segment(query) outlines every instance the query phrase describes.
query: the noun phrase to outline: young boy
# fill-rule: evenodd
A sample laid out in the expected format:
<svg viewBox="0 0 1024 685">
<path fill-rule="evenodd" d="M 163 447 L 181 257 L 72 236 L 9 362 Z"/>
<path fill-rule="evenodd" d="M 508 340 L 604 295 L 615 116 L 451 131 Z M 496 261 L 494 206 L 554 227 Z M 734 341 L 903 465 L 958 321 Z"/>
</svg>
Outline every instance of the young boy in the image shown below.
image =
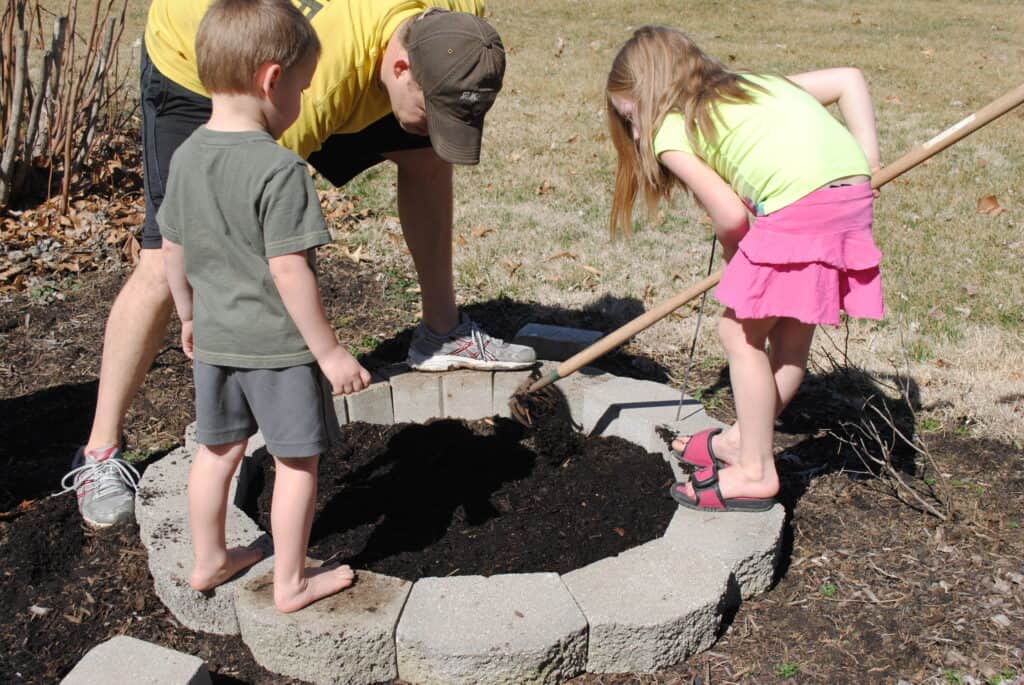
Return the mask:
<svg viewBox="0 0 1024 685">
<path fill-rule="evenodd" d="M 314 510 L 318 457 L 339 431 L 330 395 L 357 391 L 369 385 L 370 375 L 338 342 L 322 308 L 314 269 L 313 248 L 331 241 L 305 161 L 274 141 L 298 118 L 301 92 L 311 83 L 321 46 L 307 19 L 287 0 L 216 0 L 202 21 L 195 41 L 199 75 L 212 100 L 212 117 L 182 144 L 173 157 L 165 197 L 158 214 L 167 276 L 182 325 L 182 348 L 194 362 L 198 449 L 189 475 L 189 508 L 195 560 L 189 583 L 198 591 L 210 590 L 259 560 L 262 553 L 251 548 L 225 548 L 225 517 L 229 482 L 244 452 L 247 438 L 260 428 L 276 464 L 271 520 L 275 551 L 274 596 L 277 609 L 289 613 L 353 584 L 354 574 L 348 566 L 325 570 L 304 568 Z"/>
</svg>

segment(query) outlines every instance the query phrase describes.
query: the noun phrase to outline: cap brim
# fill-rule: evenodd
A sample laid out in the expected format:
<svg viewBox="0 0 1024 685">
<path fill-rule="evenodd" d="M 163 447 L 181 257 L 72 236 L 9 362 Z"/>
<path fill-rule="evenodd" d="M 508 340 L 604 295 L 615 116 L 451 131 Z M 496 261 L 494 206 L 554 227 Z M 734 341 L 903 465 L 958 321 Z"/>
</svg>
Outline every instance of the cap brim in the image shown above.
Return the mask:
<svg viewBox="0 0 1024 685">
<path fill-rule="evenodd" d="M 453 164 L 474 165 L 479 163 L 482 134 L 482 128 L 454 119 L 442 110 L 436 107 L 428 100 L 425 104 L 429 135 L 432 147 L 441 158 Z"/>
</svg>

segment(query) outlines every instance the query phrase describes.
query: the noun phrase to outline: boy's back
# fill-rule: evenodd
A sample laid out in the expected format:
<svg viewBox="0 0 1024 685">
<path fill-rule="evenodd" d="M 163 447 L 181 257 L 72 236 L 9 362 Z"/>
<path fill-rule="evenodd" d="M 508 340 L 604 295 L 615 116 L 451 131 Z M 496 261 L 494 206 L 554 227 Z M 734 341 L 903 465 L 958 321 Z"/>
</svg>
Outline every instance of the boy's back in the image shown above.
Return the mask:
<svg viewBox="0 0 1024 685">
<path fill-rule="evenodd" d="M 175 152 L 159 220 L 165 236 L 184 247 L 186 274 L 194 292 L 195 358 L 208 364 L 246 368 L 281 368 L 315 361 L 281 300 L 267 264 L 271 257 L 297 252 L 331 242 L 305 162 L 264 132 L 223 132 L 201 127 Z M 313 266 L 312 250 L 308 258 Z"/>
</svg>

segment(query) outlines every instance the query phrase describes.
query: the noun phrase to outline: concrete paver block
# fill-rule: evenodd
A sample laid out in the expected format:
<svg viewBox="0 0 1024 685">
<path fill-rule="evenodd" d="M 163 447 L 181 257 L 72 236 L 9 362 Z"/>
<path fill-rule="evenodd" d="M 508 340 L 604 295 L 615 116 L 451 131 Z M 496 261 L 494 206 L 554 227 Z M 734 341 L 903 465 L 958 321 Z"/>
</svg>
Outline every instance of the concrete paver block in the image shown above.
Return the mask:
<svg viewBox="0 0 1024 685">
<path fill-rule="evenodd" d="M 766 512 L 751 513 L 743 512 L 707 512 L 690 510 L 680 507 L 671 521 L 662 539 L 680 560 L 693 556 L 696 549 L 721 561 L 732 575 L 742 598 L 746 599 L 767 590 L 773 583 L 785 518 L 785 509 L 779 504 Z"/>
<path fill-rule="evenodd" d="M 180 517 L 187 513 L 187 485 L 192 453 L 185 448 L 178 448 L 148 466 L 138 484 L 135 499 L 135 517 L 140 529 L 140 535 L 144 543 L 149 539 L 153 531 L 166 519 Z"/>
<path fill-rule="evenodd" d="M 181 623 L 191 629 L 220 634 L 239 634 L 238 624 L 235 616 L 234 595 L 241 582 L 249 571 L 211 591 L 203 593 L 193 590 L 188 582 L 193 560 L 193 554 L 187 512 L 181 512 L 177 516 L 165 518 L 142 539 L 148 553 L 148 565 L 154 581 L 154 590 L 162 602 Z M 229 547 L 258 544 L 266 549 L 270 546 L 269 539 L 247 515 L 233 505 L 228 505 L 226 521 L 227 543 Z"/>
<path fill-rule="evenodd" d="M 520 371 L 502 371 L 493 373 L 492 411 L 495 415 L 508 418 L 511 414 L 509 407 L 509 401 L 517 389 L 530 377 L 531 371 L 527 370 Z"/>
<path fill-rule="evenodd" d="M 474 420 L 492 416 L 493 388 L 493 371 L 457 370 L 442 374 L 441 381 L 443 417 Z"/>
<path fill-rule="evenodd" d="M 659 539 L 614 557 L 603 559 L 561 577 L 585 615 L 589 626 L 587 671 L 596 673 L 649 672 L 671 666 L 714 643 L 721 619 L 720 607 L 727 590 L 729 573 L 720 561 L 697 554 L 681 559 L 665 555 Z"/>
<path fill-rule="evenodd" d="M 561 361 L 565 360 L 591 345 L 603 336 L 603 332 L 591 330 L 535 323 L 529 323 L 521 328 L 514 337 L 513 343 L 532 347 L 535 351 L 538 359 Z"/>
<path fill-rule="evenodd" d="M 555 381 L 554 386 L 563 393 L 568 403 L 572 419 L 578 426 L 582 427 L 584 423 L 584 398 L 587 389 L 602 384 L 614 376 L 594 367 L 587 366 L 564 378 Z M 545 363 L 544 372 L 550 371 Z M 557 367 L 553 364 L 551 370 Z"/>
<path fill-rule="evenodd" d="M 373 424 L 390 425 L 394 423 L 394 416 L 390 384 L 384 380 L 372 384 L 362 391 L 345 396 L 346 400 L 348 421 L 353 422 L 359 421 Z"/>
<path fill-rule="evenodd" d="M 339 426 L 344 426 L 349 422 L 348 415 L 348 410 L 346 400 L 344 395 L 336 395 L 331 398 Z"/>
<path fill-rule="evenodd" d="M 174 450 L 148 466 L 139 482 L 135 500 L 135 512 L 142 540 L 146 543 L 151 540 L 152 531 L 165 520 L 178 518 L 187 514 L 187 485 L 194 452 L 184 447 Z M 261 434 L 257 433 L 250 439 L 247 453 L 229 486 L 229 502 L 239 503 L 245 495 L 244 489 L 252 475 L 258 470 L 259 455 L 266 455 Z"/>
<path fill-rule="evenodd" d="M 443 415 L 441 393 L 441 374 L 408 371 L 390 376 L 389 380 L 391 384 L 395 423 L 409 422 L 420 423 Z"/>
<path fill-rule="evenodd" d="M 399 623 L 396 635 L 399 678 L 422 685 L 439 684 L 449 685 L 559 683 L 582 672 L 586 662 L 587 622 L 556 573 L 534 573 L 421 579 L 415 583 Z"/>
<path fill-rule="evenodd" d="M 357 571 L 357 581 L 352 587 L 291 614 L 280 613 L 273 604 L 272 558 L 259 563 L 237 593 L 235 603 L 242 638 L 259 664 L 276 673 L 316 683 L 345 683 L 356 685 L 389 681 L 397 677 L 396 651 L 394 635 L 401 611 L 412 586 L 408 581 L 366 571 Z"/>
<path fill-rule="evenodd" d="M 197 657 L 134 638 L 122 635 L 110 639 L 91 649 L 62 681 L 60 685 L 209 685 L 211 680 L 205 663 Z"/>
<path fill-rule="evenodd" d="M 661 383 L 618 377 L 614 377 L 604 382 L 584 389 L 583 416 L 583 430 L 588 433 L 604 436 L 619 436 L 634 443 L 651 452 L 663 453 L 665 443 L 656 431 L 660 425 L 675 423 L 681 392 Z M 687 397 L 683 402 L 681 415 L 688 418 L 684 426 L 702 428 L 712 424 L 700 405 L 695 399 Z"/>
</svg>

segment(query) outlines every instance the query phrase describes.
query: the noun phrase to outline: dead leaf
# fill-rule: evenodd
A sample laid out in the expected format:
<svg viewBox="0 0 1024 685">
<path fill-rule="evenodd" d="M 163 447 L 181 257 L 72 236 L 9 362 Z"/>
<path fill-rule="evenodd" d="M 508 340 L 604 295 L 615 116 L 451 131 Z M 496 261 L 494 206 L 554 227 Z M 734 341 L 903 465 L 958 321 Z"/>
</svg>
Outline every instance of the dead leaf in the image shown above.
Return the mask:
<svg viewBox="0 0 1024 685">
<path fill-rule="evenodd" d="M 517 617 L 522 618 L 524 617 L 524 614 L 517 610 L 513 612 Z"/>
<path fill-rule="evenodd" d="M 945 313 L 937 306 L 933 306 L 929 311 L 927 315 L 932 319 L 938 321 L 944 320 L 946 317 Z"/>
<path fill-rule="evenodd" d="M 517 162 L 522 158 L 522 154 L 518 153 L 512 153 L 509 158 L 511 162 Z"/>
<path fill-rule="evenodd" d="M 979 288 L 972 284 L 968 284 L 963 286 L 965 292 L 968 296 L 972 297 L 976 296 L 979 292 Z"/>
<path fill-rule="evenodd" d="M 999 203 L 995 195 L 988 195 L 979 199 L 977 203 L 977 209 L 978 213 L 985 214 L 991 216 L 997 216 L 1005 211 L 1006 211 Z"/>
<path fill-rule="evenodd" d="M 921 54 L 929 58 L 933 56 L 935 52 L 934 49 L 930 48 L 926 48 L 921 50 Z"/>
<path fill-rule="evenodd" d="M 508 272 L 508 277 L 511 279 L 522 266 L 522 262 L 511 260 L 513 259 L 507 259 L 502 262 Z"/>
<path fill-rule="evenodd" d="M 552 191 L 554 187 L 548 180 L 544 180 L 540 186 L 539 185 L 536 191 L 537 195 L 544 195 Z"/>
<path fill-rule="evenodd" d="M 553 261 L 559 259 L 566 258 L 574 260 L 578 260 L 578 256 L 573 253 L 566 251 L 555 253 L 547 257 L 545 261 Z"/>
<path fill-rule="evenodd" d="M 364 246 L 359 244 L 354 250 L 350 250 L 347 246 L 344 247 L 345 255 L 356 264 L 359 264 L 363 261 L 371 261 L 370 257 L 363 254 Z"/>
<path fill-rule="evenodd" d="M 463 246 L 467 245 L 467 239 L 461 234 L 457 234 L 455 241 L 457 246 Z"/>
<path fill-rule="evenodd" d="M 555 44 L 555 48 L 554 55 L 556 58 L 561 57 L 565 46 L 565 42 L 562 37 L 557 37 Z"/>
<path fill-rule="evenodd" d="M 603 276 L 602 272 L 594 267 L 585 264 L 580 267 L 586 271 L 597 276 Z"/>
<path fill-rule="evenodd" d="M 141 251 L 141 247 L 134 235 L 129 235 L 122 248 L 122 253 L 125 257 L 132 265 L 137 265 Z"/>
<path fill-rule="evenodd" d="M 574 143 L 578 141 L 580 137 L 579 134 L 573 134 L 565 141 L 568 143 Z"/>
<path fill-rule="evenodd" d="M 616 527 L 613 529 L 615 533 L 621 537 L 625 535 L 625 530 L 620 527 Z"/>
<path fill-rule="evenodd" d="M 480 238 L 484 237 L 490 233 L 494 231 L 494 229 L 483 225 L 479 225 L 471 231 L 471 235 L 476 238 Z"/>
<path fill-rule="evenodd" d="M 901 100 L 898 96 L 894 95 L 890 95 L 885 98 L 885 102 L 898 105 L 901 104 Z"/>
</svg>

